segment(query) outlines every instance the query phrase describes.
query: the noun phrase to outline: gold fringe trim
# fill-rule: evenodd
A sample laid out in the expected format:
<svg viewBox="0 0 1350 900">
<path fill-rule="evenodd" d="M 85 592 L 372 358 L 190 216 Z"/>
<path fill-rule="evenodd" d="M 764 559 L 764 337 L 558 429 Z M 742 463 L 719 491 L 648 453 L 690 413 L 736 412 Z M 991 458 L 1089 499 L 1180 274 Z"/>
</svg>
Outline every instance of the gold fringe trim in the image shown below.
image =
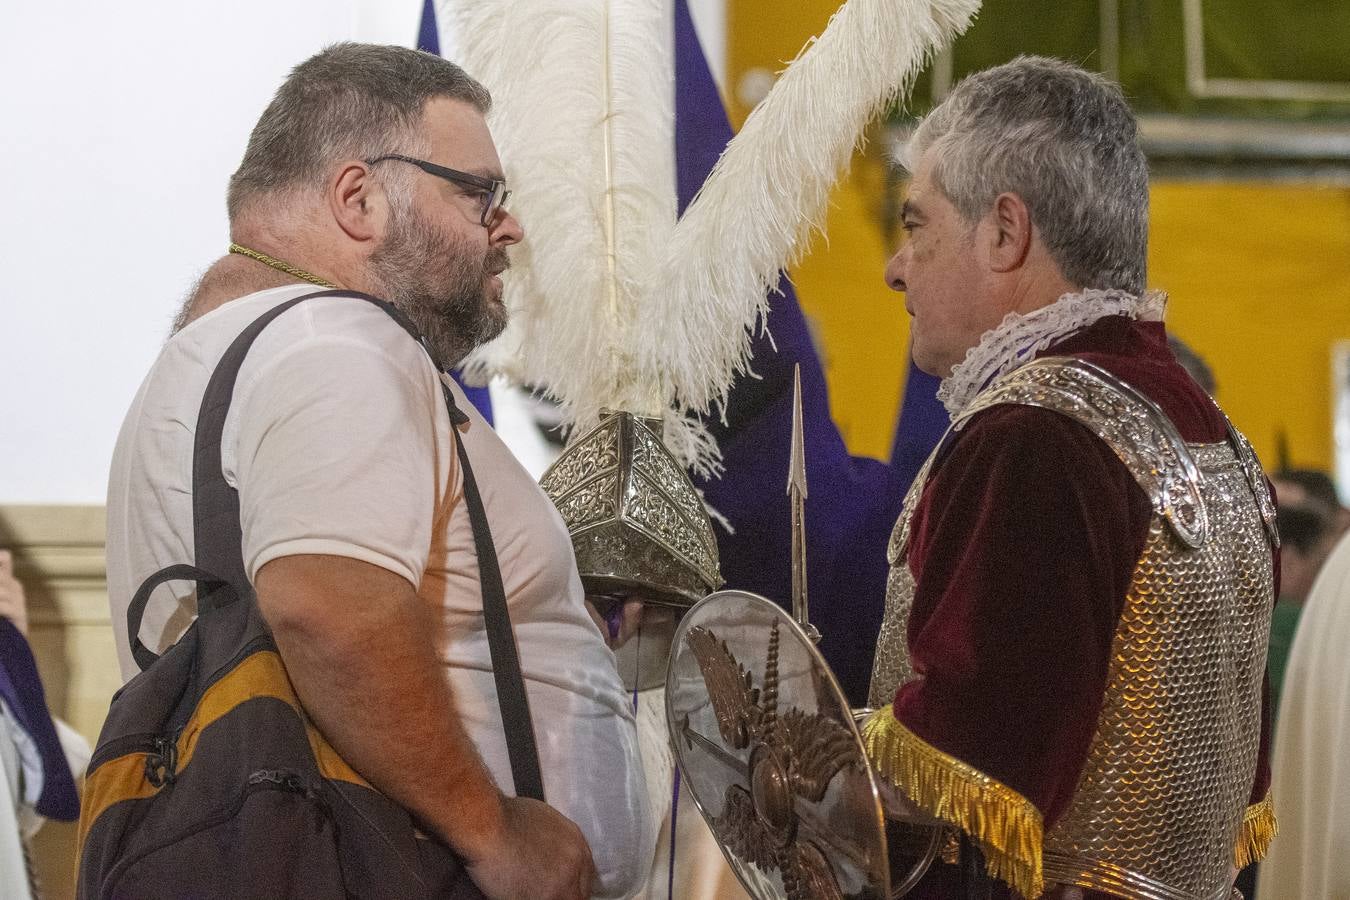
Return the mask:
<svg viewBox="0 0 1350 900">
<path fill-rule="evenodd" d="M 867 756 L 879 773 L 901 789 L 910 800 L 927 813 L 956 825 L 977 843 L 985 855 L 988 872 L 1028 898 L 1039 897 L 1044 889 L 1042 862 L 1043 818 L 1034 805 L 1019 793 L 956 758 L 939 751 L 908 730 L 887 707 L 874 712 L 863 725 L 862 734 Z"/>
<path fill-rule="evenodd" d="M 1263 800 L 1248 807 L 1244 814 L 1234 851 L 1234 862 L 1239 870 L 1260 860 L 1266 855 L 1271 842 L 1278 832 L 1278 825 L 1271 796 L 1268 794 Z"/>
</svg>

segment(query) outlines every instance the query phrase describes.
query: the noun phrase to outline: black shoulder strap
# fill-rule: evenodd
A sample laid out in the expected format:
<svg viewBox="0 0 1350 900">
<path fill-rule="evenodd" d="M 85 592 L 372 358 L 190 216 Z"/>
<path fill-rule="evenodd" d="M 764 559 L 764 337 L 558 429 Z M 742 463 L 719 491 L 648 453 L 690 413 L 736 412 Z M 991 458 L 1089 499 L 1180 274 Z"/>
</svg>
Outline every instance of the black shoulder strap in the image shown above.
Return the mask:
<svg viewBox="0 0 1350 900">
<path fill-rule="evenodd" d="M 195 566 L 175 574 L 198 578 L 198 612 L 238 597 L 254 597 L 242 559 L 242 534 L 237 491 L 226 482 L 222 469 L 222 432 L 241 365 L 255 339 L 268 324 L 300 302 L 320 297 L 345 296 L 370 302 L 384 311 L 424 348 L 439 373 L 444 371 L 427 343 L 410 320 L 388 302 L 357 292 L 332 290 L 309 293 L 280 304 L 257 318 L 230 344 L 208 383 L 198 417 L 193 457 L 193 503 Z M 487 634 L 516 795 L 541 800 L 545 799 L 532 720 L 496 553 L 483 504 L 458 427 L 470 420 L 457 406 L 451 391 L 442 379 L 442 390 L 451 423 L 478 560 Z M 128 612 L 129 630 L 137 663 L 144 669 L 157 658 L 139 642 L 139 631 L 149 592 L 142 589 Z"/>
<path fill-rule="evenodd" d="M 463 440 L 456 434 L 455 443 L 463 474 L 463 488 L 470 515 L 480 573 L 486 630 L 516 795 L 544 800 L 544 792 L 528 699 L 519 663 L 518 650 L 509 616 L 502 579 L 489 525 Z M 455 425 L 468 421 L 468 417 L 456 407 L 450 388 L 443 383 L 442 388 Z"/>
</svg>

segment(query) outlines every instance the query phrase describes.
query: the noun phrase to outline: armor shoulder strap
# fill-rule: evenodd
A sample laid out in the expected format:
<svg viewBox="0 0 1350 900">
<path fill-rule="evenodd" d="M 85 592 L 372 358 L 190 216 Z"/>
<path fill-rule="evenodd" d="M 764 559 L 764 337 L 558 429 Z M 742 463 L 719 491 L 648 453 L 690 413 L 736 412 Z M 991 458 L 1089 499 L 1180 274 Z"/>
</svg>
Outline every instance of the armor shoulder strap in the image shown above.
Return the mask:
<svg viewBox="0 0 1350 900">
<path fill-rule="evenodd" d="M 1174 425 L 1156 404 L 1126 382 L 1098 366 L 1076 358 L 1048 357 L 1033 361 L 998 380 L 991 387 L 980 393 L 952 424 L 953 432 L 962 429 L 974 415 L 993 406 L 1007 404 L 1034 406 L 1065 415 L 1089 429 L 1110 448 L 1130 472 L 1155 509 L 1184 544 L 1193 549 L 1203 546 L 1209 535 L 1208 517 L 1202 494 L 1202 476 L 1191 453 Z"/>
<path fill-rule="evenodd" d="M 1223 415 L 1231 444 L 1235 451 L 1238 462 L 1255 500 L 1269 540 L 1274 548 L 1279 548 L 1281 544 L 1277 524 L 1277 511 L 1263 468 L 1252 446 L 1244 434 L 1239 431 L 1225 413 L 1220 410 Z"/>
</svg>

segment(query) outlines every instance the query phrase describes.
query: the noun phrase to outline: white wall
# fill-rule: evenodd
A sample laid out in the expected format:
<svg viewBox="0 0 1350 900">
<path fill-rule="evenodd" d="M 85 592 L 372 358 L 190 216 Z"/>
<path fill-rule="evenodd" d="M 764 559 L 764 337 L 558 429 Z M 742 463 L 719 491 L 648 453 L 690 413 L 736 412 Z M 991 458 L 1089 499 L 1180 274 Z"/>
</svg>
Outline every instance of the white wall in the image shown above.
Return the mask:
<svg viewBox="0 0 1350 900">
<path fill-rule="evenodd" d="M 6 211 L 0 225 L 0 503 L 102 503 L 113 442 L 125 410 L 163 340 L 180 301 L 200 271 L 224 250 L 227 237 L 223 199 L 226 180 L 238 163 L 250 128 L 288 68 L 330 42 L 353 35 L 355 2 L 238 0 L 226 4 L 159 1 L 12 3 L 0 39 L 0 157 Z"/>
<path fill-rule="evenodd" d="M 234 0 L 228 3 L 72 0 L 8 4 L 0 43 L 0 268 L 0 503 L 102 503 L 116 431 L 142 377 L 155 357 L 183 297 L 202 270 L 226 249 L 224 190 L 256 118 L 289 68 L 333 40 L 353 39 L 412 44 L 416 37 L 421 0 Z M 691 8 L 716 70 L 722 65 L 725 27 L 722 0 L 692 0 Z"/>
</svg>

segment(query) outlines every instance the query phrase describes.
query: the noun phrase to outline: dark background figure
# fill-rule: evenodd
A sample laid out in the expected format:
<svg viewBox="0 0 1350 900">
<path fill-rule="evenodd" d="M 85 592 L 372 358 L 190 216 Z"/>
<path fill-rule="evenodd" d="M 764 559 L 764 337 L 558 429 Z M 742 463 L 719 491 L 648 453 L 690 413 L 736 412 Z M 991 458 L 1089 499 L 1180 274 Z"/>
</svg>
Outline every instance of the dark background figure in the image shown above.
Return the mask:
<svg viewBox="0 0 1350 900">
<path fill-rule="evenodd" d="M 1338 539 L 1344 533 L 1346 510 L 1340 505 L 1334 482 L 1328 473 L 1310 469 L 1287 469 L 1271 478 L 1277 494 L 1279 528 L 1282 544 L 1280 589 L 1272 620 L 1268 667 L 1273 712 L 1277 713 L 1281 689 L 1290 651 L 1304 603 L 1318 574 Z"/>
<path fill-rule="evenodd" d="M 1350 512 L 1341 503 L 1334 480 L 1327 472 L 1315 469 L 1297 468 L 1285 468 L 1272 478 L 1279 495 L 1279 503 L 1282 508 L 1290 507 L 1307 508 L 1326 518 L 1334 531 L 1329 537 L 1332 543 L 1350 527 Z"/>
</svg>

